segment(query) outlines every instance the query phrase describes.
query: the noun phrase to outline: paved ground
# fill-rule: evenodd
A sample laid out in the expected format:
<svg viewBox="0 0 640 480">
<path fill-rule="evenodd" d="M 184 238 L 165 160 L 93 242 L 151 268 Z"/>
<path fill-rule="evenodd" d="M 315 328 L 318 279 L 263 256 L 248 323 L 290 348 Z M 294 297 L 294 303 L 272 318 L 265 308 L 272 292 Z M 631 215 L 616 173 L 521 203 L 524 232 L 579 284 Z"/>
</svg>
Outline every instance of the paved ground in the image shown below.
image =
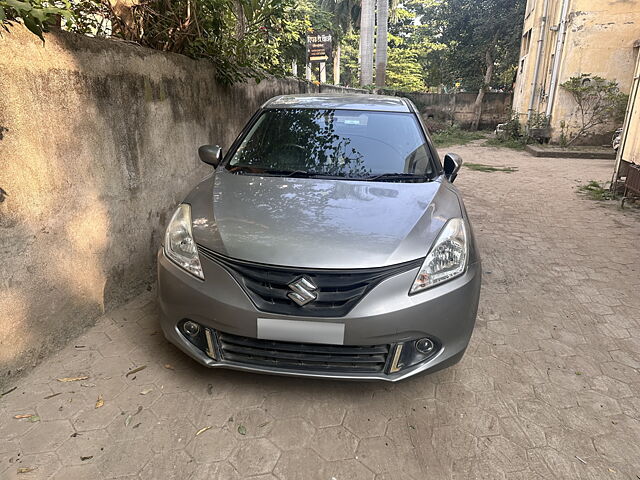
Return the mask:
<svg viewBox="0 0 640 480">
<path fill-rule="evenodd" d="M 640 478 L 640 216 L 581 198 L 573 191 L 577 181 L 610 179 L 612 161 L 588 160 L 536 159 L 511 151 L 472 146 L 455 149 L 469 162 L 518 167 L 515 173 L 463 170 L 459 179 L 483 254 L 486 275 L 476 330 L 464 360 L 451 369 L 396 384 L 363 384 L 291 379 L 203 369 L 168 345 L 159 334 L 153 295 L 147 294 L 101 319 L 96 326 L 22 380 L 15 390 L 0 400 L 0 478 L 72 478 L 227 479 L 433 479 Z M 72 382 L 59 382 L 58 377 L 89 377 Z M 127 377 L 128 370 L 145 365 L 145 369 Z M 38 417 L 14 419 L 15 414 Z M 32 469 L 30 473 L 18 474 L 19 469 Z"/>
</svg>

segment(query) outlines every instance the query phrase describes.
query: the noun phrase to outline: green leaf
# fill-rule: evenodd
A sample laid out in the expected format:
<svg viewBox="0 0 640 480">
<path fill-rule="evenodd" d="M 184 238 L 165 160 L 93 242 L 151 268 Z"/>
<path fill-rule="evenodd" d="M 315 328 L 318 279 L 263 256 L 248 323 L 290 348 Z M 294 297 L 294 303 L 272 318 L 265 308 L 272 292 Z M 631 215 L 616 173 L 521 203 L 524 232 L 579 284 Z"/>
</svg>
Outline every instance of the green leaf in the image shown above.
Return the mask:
<svg viewBox="0 0 640 480">
<path fill-rule="evenodd" d="M 39 9 L 43 14 L 48 15 L 61 15 L 65 13 L 65 10 L 55 7 L 45 7 L 41 9 Z"/>
<path fill-rule="evenodd" d="M 47 20 L 47 16 L 48 16 L 43 10 L 37 9 L 32 9 L 29 13 L 37 22 L 41 24 Z M 26 17 L 25 20 L 26 22 Z"/>
<path fill-rule="evenodd" d="M 4 9 L 1 5 L 0 8 L 0 23 L 3 22 L 6 18 L 5 10 Z"/>
<path fill-rule="evenodd" d="M 44 42 L 45 40 L 43 36 L 43 31 L 41 25 L 31 16 L 27 16 L 23 18 L 24 23 L 28 30 L 29 30 L 40 38 Z"/>
<path fill-rule="evenodd" d="M 32 8 L 31 4 L 27 2 L 23 2 L 18 0 L 5 0 L 5 4 L 10 7 L 16 10 L 24 11 L 29 12 Z"/>
</svg>

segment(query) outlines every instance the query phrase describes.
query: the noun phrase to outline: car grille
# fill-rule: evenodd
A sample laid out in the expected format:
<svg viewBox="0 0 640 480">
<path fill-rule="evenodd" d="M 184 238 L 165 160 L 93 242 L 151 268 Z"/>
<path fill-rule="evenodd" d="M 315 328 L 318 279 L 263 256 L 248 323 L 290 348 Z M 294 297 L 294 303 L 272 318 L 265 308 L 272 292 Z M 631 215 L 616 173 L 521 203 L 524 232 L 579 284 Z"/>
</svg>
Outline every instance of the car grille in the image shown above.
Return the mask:
<svg viewBox="0 0 640 480">
<path fill-rule="evenodd" d="M 422 259 L 412 261 L 387 267 L 368 269 L 338 270 L 323 270 L 274 266 L 245 262 L 225 257 L 202 246 L 198 246 L 200 254 L 224 267 L 240 284 L 259 310 L 272 313 L 298 316 L 339 317 L 346 315 L 369 291 L 382 281 L 390 277 L 420 267 Z M 292 291 L 288 285 L 303 276 L 308 277 L 318 287 L 315 291 L 317 299 L 303 306 L 299 306 L 286 295 Z"/>
<path fill-rule="evenodd" d="M 285 369 L 312 371 L 326 371 L 348 373 L 377 373 L 385 371 L 390 345 L 358 346 L 348 346 L 285 342 L 279 341 L 263 340 L 217 332 L 217 338 L 221 359 L 232 362 Z"/>
</svg>

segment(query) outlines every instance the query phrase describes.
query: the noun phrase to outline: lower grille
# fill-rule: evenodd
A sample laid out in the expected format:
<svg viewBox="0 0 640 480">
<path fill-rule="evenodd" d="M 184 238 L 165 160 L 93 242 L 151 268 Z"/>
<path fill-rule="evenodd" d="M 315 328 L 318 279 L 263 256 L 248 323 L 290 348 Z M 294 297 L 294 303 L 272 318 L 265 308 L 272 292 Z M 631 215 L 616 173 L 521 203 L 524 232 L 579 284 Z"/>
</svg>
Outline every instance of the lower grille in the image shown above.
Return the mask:
<svg viewBox="0 0 640 480">
<path fill-rule="evenodd" d="M 263 340 L 217 332 L 218 345 L 220 350 L 221 359 L 238 363 L 295 370 L 316 371 L 326 371 L 348 373 L 377 373 L 384 372 L 390 349 L 390 345 L 350 346 L 330 345 Z"/>
</svg>

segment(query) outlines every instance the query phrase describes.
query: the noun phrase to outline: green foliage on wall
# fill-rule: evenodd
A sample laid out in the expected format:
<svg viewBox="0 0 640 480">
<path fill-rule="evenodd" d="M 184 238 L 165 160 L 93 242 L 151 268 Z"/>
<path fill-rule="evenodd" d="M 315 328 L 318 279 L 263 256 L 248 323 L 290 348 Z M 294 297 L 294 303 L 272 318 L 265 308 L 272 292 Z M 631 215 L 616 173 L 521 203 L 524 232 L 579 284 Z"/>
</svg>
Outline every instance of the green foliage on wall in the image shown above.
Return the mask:
<svg viewBox="0 0 640 480">
<path fill-rule="evenodd" d="M 579 138 L 593 132 L 597 127 L 609 124 L 613 122 L 620 124 L 623 120 L 629 96 L 621 92 L 616 81 L 607 80 L 599 76 L 584 73 L 573 77 L 561 84 L 562 88 L 570 94 L 576 105 L 574 123 L 577 131 L 566 145 L 571 145 Z"/>
<path fill-rule="evenodd" d="M 44 41 L 43 32 L 47 31 L 47 24 L 53 21 L 58 17 L 63 17 L 70 18 L 72 14 L 71 9 L 71 5 L 68 0 L 58 1 L 26 0 L 27 1 L 15 0 L 0 0 L 0 28 L 7 31 L 11 25 L 19 20 L 32 32 Z"/>
</svg>

